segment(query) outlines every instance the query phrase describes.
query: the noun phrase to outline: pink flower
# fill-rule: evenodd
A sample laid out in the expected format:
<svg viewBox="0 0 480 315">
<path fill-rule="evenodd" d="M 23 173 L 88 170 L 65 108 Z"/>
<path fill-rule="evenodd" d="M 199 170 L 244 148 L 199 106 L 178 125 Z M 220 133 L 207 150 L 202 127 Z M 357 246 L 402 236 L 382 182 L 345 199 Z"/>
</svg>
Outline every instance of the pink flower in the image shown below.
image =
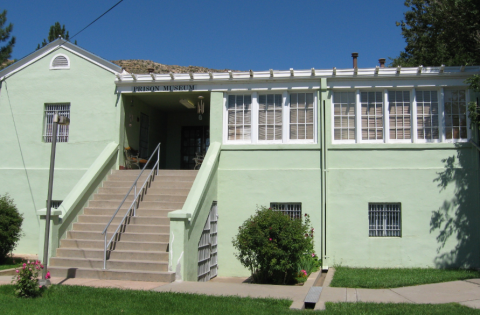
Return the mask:
<svg viewBox="0 0 480 315">
<path fill-rule="evenodd" d="M 29 267 L 29 271 L 32 271 L 31 267 L 30 269 Z"/>
<path fill-rule="evenodd" d="M 28 259 L 27 264 L 30 264 L 30 261 Z"/>
<path fill-rule="evenodd" d="M 313 232 L 316 230 L 313 228 L 310 230 Z"/>
<path fill-rule="evenodd" d="M 269 241 L 272 241 L 272 238 L 269 238 Z"/>
<path fill-rule="evenodd" d="M 19 273 L 19 270 L 17 268 L 16 273 Z"/>
<path fill-rule="evenodd" d="M 44 267 L 41 263 L 40 267 L 43 269 Z"/>
<path fill-rule="evenodd" d="M 50 279 L 51 276 L 49 271 L 47 271 L 46 275 L 46 279 Z"/>
<path fill-rule="evenodd" d="M 306 277 L 307 273 L 305 270 L 301 270 L 301 271 Z"/>
<path fill-rule="evenodd" d="M 23 263 L 23 267 L 27 266 L 26 265 L 26 263 Z"/>
<path fill-rule="evenodd" d="M 312 257 L 315 257 L 315 253 L 312 253 Z"/>
<path fill-rule="evenodd" d="M 39 285 L 39 288 L 42 288 L 42 285 Z"/>
<path fill-rule="evenodd" d="M 24 270 L 26 268 L 25 265 L 21 268 Z"/>
<path fill-rule="evenodd" d="M 35 269 L 38 270 L 40 269 L 39 266 L 36 266 Z"/>
</svg>

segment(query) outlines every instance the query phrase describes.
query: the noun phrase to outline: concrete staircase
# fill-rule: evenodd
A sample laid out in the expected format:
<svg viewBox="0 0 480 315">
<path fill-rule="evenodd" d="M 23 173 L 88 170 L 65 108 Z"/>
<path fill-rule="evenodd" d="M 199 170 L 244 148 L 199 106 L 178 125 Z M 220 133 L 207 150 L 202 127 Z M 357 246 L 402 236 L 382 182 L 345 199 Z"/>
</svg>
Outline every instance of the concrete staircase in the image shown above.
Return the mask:
<svg viewBox="0 0 480 315">
<path fill-rule="evenodd" d="M 62 240 L 55 257 L 51 258 L 48 268 L 52 276 L 120 280 L 154 281 L 159 282 L 173 282 L 176 274 L 168 271 L 169 220 L 167 216 L 168 212 L 182 208 L 198 171 L 180 170 L 160 170 L 159 174 L 152 183 L 138 209 L 136 217 L 132 217 L 107 261 L 107 269 L 103 270 L 103 259 L 104 237 L 101 233 L 140 172 L 139 170 L 117 170 L 112 172 L 81 215 L 68 233 L 67 238 Z M 117 227 L 133 200 L 133 192 L 127 199 L 107 231 L 108 241 Z M 139 189 L 147 176 L 143 174 L 139 182 Z"/>
</svg>

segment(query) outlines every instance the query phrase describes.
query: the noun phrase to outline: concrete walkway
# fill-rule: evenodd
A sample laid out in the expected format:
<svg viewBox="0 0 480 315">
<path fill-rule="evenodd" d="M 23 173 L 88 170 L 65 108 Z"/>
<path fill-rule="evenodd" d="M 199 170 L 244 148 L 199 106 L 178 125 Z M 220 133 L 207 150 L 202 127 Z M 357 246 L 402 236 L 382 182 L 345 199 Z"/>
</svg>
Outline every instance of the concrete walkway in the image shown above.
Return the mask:
<svg viewBox="0 0 480 315">
<path fill-rule="evenodd" d="M 334 268 L 330 268 L 327 274 L 319 300 L 315 306 L 315 310 L 325 310 L 325 302 L 363 302 L 386 303 L 405 303 L 428 304 L 458 303 L 473 308 L 480 308 L 480 279 L 474 279 L 433 284 L 422 285 L 390 289 L 365 289 L 343 288 L 334 288 L 329 286 L 335 272 Z"/>
<path fill-rule="evenodd" d="M 151 290 L 159 292 L 172 292 L 202 294 L 220 296 L 234 296 L 258 298 L 277 298 L 294 300 L 290 309 L 303 309 L 305 297 L 314 284 L 320 271 L 311 275 L 304 286 L 261 285 L 257 284 L 244 283 L 246 278 L 216 278 L 208 282 L 184 282 L 180 281 L 171 283 L 134 281 L 104 280 L 76 278 L 51 278 L 52 284 L 72 285 L 79 285 L 95 287 L 110 287 L 122 289 L 143 290 Z M 480 308 L 480 279 L 474 279 L 441 283 L 389 289 L 368 289 L 334 288 L 329 286 L 335 272 L 334 268 L 330 268 L 326 276 L 319 299 L 315 305 L 315 310 L 324 310 L 326 302 L 359 302 L 437 304 L 455 302 L 473 308 Z M 10 284 L 12 279 L 11 275 L 0 275 L 0 284 Z"/>
</svg>

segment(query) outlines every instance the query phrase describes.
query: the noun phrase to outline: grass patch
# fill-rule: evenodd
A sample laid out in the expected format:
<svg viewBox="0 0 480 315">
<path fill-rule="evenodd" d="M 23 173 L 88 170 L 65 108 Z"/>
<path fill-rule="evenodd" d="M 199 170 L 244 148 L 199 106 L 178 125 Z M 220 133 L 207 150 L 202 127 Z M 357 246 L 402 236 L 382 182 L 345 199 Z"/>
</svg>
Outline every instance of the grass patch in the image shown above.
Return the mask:
<svg viewBox="0 0 480 315">
<path fill-rule="evenodd" d="M 330 286 L 335 287 L 362 288 L 378 289 L 387 288 L 395 288 L 407 286 L 436 283 L 476 278 L 480 278 L 480 272 L 472 270 L 463 270 L 424 268 L 382 268 L 378 269 L 370 268 L 353 268 L 341 267 L 335 267 L 335 273 Z"/>
<path fill-rule="evenodd" d="M 332 303 L 326 302 L 326 311 L 318 313 L 321 314 L 326 314 L 330 315 L 339 314 L 347 314 L 351 315 L 360 314 L 387 314 L 391 315 L 418 314 L 453 314 L 457 315 L 464 314 L 480 314 L 480 310 L 471 309 L 471 308 L 454 303 L 444 304 L 409 304 L 405 303 L 401 304 L 391 303 L 365 303 L 361 302 L 353 303 Z"/>
<path fill-rule="evenodd" d="M 0 270 L 3 270 L 10 269 L 18 267 L 22 265 L 23 261 L 21 258 L 17 258 L 7 257 L 4 263 L 2 264 L 0 264 Z"/>
</svg>

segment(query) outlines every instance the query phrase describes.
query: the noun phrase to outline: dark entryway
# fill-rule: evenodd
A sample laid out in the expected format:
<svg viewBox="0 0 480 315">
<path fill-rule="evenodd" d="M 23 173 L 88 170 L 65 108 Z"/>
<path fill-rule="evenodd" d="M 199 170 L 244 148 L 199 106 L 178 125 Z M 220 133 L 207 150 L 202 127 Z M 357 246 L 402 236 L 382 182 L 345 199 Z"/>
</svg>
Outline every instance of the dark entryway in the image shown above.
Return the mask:
<svg viewBox="0 0 480 315">
<path fill-rule="evenodd" d="M 204 155 L 208 149 L 210 143 L 209 132 L 209 126 L 182 126 L 181 149 L 181 169 L 194 169 L 195 165 L 194 157 L 195 159 L 197 154 Z"/>
</svg>

